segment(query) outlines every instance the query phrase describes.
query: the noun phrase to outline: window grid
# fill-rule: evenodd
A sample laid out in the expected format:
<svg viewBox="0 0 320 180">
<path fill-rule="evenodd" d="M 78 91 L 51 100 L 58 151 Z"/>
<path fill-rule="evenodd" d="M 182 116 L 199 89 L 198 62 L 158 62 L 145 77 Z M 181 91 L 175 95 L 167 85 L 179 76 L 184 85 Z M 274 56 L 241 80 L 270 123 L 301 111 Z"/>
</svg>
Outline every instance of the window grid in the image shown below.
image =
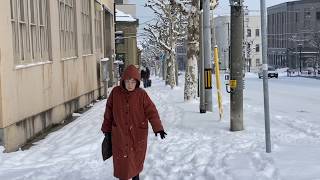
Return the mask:
<svg viewBox="0 0 320 180">
<path fill-rule="evenodd" d="M 260 59 L 256 59 L 256 66 L 259 66 L 260 64 Z"/>
<path fill-rule="evenodd" d="M 255 33 L 257 38 L 258 37 L 260 36 L 260 29 L 256 29 Z"/>
<path fill-rule="evenodd" d="M 92 22 L 91 17 L 91 0 L 82 0 L 82 8 L 81 12 L 82 16 L 82 30 L 83 46 L 83 50 L 84 54 L 91 54 L 93 53 L 92 42 L 92 30 L 91 26 Z"/>
<path fill-rule="evenodd" d="M 48 38 L 47 17 L 48 19 L 47 10 L 47 0 L 10 0 L 11 18 L 12 29 L 13 41 L 13 48 L 15 64 L 28 64 L 36 62 L 47 61 L 49 60 L 48 45 Z M 42 24 L 39 23 L 39 10 L 46 13 L 41 14 L 46 18 L 42 18 Z M 42 30 L 42 39 L 40 33 Z"/>
<path fill-rule="evenodd" d="M 98 8 L 101 8 L 99 3 L 98 2 L 94 2 L 96 3 L 95 8 L 96 6 L 95 11 L 95 40 L 96 52 L 102 52 L 102 29 L 101 31 L 102 25 L 102 16 L 101 9 Z"/>
<path fill-rule="evenodd" d="M 251 37 L 251 29 L 247 29 L 247 37 Z"/>
<path fill-rule="evenodd" d="M 258 44 L 256 44 L 256 49 L 255 47 L 256 52 L 260 52 L 260 45 Z"/>
<path fill-rule="evenodd" d="M 60 43 L 61 57 L 64 58 L 72 58 L 77 56 L 77 51 L 76 40 L 77 42 L 76 35 L 76 25 L 75 21 L 76 21 L 75 0 L 59 0 L 59 13 Z"/>
</svg>

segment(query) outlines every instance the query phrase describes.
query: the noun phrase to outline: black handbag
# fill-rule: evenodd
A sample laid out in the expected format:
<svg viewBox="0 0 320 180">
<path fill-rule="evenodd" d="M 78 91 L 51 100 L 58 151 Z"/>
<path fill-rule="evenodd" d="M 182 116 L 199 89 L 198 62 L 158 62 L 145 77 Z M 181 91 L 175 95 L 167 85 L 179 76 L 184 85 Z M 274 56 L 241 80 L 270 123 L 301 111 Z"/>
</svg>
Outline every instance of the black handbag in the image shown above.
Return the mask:
<svg viewBox="0 0 320 180">
<path fill-rule="evenodd" d="M 111 133 L 107 133 L 105 136 L 105 137 L 102 143 L 102 155 L 103 161 L 107 160 L 108 159 L 112 156 L 112 146 L 111 137 Z"/>
</svg>

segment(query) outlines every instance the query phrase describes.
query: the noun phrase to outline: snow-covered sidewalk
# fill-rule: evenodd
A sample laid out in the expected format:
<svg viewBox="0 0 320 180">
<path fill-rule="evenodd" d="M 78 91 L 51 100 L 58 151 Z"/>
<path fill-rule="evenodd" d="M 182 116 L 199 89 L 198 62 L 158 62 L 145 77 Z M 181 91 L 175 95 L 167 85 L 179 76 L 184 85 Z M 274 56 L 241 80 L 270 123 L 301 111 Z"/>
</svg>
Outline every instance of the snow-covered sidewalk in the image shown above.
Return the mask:
<svg viewBox="0 0 320 180">
<path fill-rule="evenodd" d="M 158 109 L 166 131 L 168 135 L 166 139 L 156 138 L 150 127 L 147 157 L 141 177 L 144 180 L 281 180 L 320 180 L 320 130 L 319 119 L 320 115 L 318 111 L 319 103 L 320 81 L 309 79 L 294 78 L 294 80 L 282 76 L 277 80 L 270 80 L 270 99 L 272 135 L 272 154 L 265 153 L 262 83 L 257 77 L 248 77 L 246 81 L 246 87 L 244 99 L 244 112 L 245 130 L 238 132 L 230 132 L 229 108 L 230 104 L 228 93 L 223 93 L 224 118 L 219 122 L 218 117 L 216 99 L 213 100 L 215 109 L 214 113 L 199 114 L 199 102 L 183 103 L 183 86 L 178 87 L 172 90 L 157 78 L 153 79 L 152 87 L 146 90 L 152 98 Z M 112 159 L 102 162 L 100 145 L 104 136 L 100 131 L 104 109 L 105 100 L 97 103 L 88 111 L 81 115 L 78 119 L 59 130 L 50 134 L 28 150 L 11 153 L 0 153 L 0 179 L 7 180 L 103 180 L 113 180 Z M 179 83 L 183 85 L 183 77 Z M 300 89 L 305 94 L 300 94 Z M 306 103 L 306 106 L 299 106 Z"/>
</svg>

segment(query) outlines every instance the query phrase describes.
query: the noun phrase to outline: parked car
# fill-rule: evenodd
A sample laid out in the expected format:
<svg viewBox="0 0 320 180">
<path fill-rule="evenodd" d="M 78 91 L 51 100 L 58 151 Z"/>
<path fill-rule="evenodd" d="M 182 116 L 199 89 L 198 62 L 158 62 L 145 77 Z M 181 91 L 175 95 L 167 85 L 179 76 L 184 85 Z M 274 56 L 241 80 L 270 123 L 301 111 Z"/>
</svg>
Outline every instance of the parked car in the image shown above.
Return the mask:
<svg viewBox="0 0 320 180">
<path fill-rule="evenodd" d="M 307 67 L 302 70 L 302 74 L 306 74 L 311 75 L 312 74 L 316 74 L 316 68 L 311 67 Z"/>
<path fill-rule="evenodd" d="M 268 66 L 268 77 L 270 78 L 274 78 L 272 77 L 278 78 L 278 73 L 274 67 L 272 66 Z M 258 77 L 261 78 L 263 77 L 263 72 L 261 67 L 258 73 Z"/>
</svg>

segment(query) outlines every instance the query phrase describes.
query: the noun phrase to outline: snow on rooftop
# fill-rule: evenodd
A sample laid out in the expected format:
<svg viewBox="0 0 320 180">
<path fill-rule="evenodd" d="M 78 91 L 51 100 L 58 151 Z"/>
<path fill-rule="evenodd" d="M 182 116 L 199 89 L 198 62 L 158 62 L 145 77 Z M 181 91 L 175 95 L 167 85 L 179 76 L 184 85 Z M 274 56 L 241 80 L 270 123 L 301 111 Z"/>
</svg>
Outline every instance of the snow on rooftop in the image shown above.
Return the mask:
<svg viewBox="0 0 320 180">
<path fill-rule="evenodd" d="M 132 22 L 138 21 L 136 20 L 138 19 L 133 18 L 130 14 L 127 14 L 117 9 L 116 10 L 116 21 Z"/>
</svg>

